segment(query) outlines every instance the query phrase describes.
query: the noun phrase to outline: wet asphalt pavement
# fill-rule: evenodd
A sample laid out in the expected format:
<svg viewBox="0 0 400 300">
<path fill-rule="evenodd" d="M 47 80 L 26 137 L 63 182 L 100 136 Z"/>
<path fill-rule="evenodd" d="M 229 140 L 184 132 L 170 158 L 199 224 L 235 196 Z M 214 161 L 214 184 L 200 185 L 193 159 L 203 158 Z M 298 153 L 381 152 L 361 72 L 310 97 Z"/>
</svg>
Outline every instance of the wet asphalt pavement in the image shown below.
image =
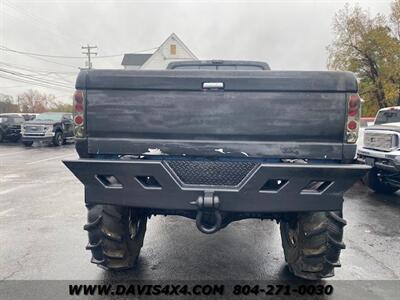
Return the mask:
<svg viewBox="0 0 400 300">
<path fill-rule="evenodd" d="M 213 235 L 204 235 L 197 230 L 193 220 L 177 217 L 156 217 L 149 220 L 145 241 L 136 270 L 110 274 L 90 263 L 90 253 L 84 250 L 87 243 L 87 234 L 82 228 L 86 220 L 86 211 L 83 199 L 83 187 L 61 162 L 62 159 L 72 159 L 77 157 L 73 144 L 62 147 L 35 146 L 29 149 L 17 144 L 3 143 L 0 147 L 0 280 L 31 279 L 79 280 L 126 279 L 169 280 L 290 280 L 294 278 L 286 271 L 278 225 L 271 221 L 247 220 L 233 223 L 225 229 Z M 358 182 L 345 196 L 344 215 L 349 224 L 345 227 L 345 241 L 347 248 L 341 255 L 342 268 L 337 269 L 334 279 L 379 280 L 400 280 L 400 192 L 392 196 L 377 195 Z"/>
</svg>

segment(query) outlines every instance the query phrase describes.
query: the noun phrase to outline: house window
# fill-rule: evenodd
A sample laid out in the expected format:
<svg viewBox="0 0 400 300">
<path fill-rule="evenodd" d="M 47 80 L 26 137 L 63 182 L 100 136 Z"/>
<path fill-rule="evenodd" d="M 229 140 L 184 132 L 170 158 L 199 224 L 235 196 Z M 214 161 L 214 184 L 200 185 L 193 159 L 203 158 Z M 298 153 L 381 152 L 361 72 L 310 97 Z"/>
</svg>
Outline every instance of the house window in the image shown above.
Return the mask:
<svg viewBox="0 0 400 300">
<path fill-rule="evenodd" d="M 170 47 L 170 54 L 172 55 L 176 55 L 176 44 L 171 44 Z"/>
</svg>

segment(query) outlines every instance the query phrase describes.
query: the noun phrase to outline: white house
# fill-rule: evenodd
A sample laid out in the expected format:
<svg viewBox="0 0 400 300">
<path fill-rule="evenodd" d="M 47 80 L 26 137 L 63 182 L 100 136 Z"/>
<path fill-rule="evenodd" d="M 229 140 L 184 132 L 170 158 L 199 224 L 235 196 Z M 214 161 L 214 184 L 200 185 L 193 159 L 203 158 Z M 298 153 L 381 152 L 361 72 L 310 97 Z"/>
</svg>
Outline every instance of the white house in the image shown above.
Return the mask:
<svg viewBox="0 0 400 300">
<path fill-rule="evenodd" d="M 172 33 L 161 45 L 155 52 L 151 54 L 147 54 L 133 53 L 125 54 L 121 63 L 125 69 L 129 70 L 136 69 L 151 69 L 149 70 L 165 69 L 170 62 L 186 60 L 196 60 L 198 59 L 189 49 L 178 37 L 175 33 Z"/>
</svg>

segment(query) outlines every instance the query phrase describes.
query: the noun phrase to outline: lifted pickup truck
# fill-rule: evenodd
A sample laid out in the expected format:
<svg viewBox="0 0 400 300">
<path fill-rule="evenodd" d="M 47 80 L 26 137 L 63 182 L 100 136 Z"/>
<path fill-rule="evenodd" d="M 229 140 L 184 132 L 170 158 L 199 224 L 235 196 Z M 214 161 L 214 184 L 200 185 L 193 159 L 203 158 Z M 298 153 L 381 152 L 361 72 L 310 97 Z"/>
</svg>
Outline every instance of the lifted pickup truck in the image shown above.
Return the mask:
<svg viewBox="0 0 400 300">
<path fill-rule="evenodd" d="M 84 227 L 89 233 L 88 249 L 93 253 L 92 262 L 103 268 L 117 270 L 133 267 L 143 244 L 147 219 L 152 215 L 177 215 L 195 219 L 198 230 L 208 234 L 216 232 L 234 221 L 250 218 L 275 220 L 280 223 L 283 248 L 289 268 L 296 276 L 313 280 L 334 275 L 334 267 L 338 267 L 340 251 L 345 247 L 343 243 L 343 227 L 347 224 L 342 216 L 343 193 L 370 168 L 354 162 L 359 122 L 360 99 L 357 93 L 357 83 L 353 74 L 345 72 L 309 72 L 250 70 L 180 70 L 156 71 L 85 70 L 79 73 L 76 84 L 74 121 L 77 140 L 76 149 L 81 159 L 63 161 L 85 186 L 85 200 L 88 210 L 88 222 Z"/>
<path fill-rule="evenodd" d="M 375 119 L 374 126 L 367 127 L 364 132 L 363 146 L 358 151 L 358 160 L 373 167 L 366 177 L 366 182 L 371 189 L 378 193 L 391 194 L 400 189 L 400 107 L 390 107 L 379 110 Z"/>
</svg>

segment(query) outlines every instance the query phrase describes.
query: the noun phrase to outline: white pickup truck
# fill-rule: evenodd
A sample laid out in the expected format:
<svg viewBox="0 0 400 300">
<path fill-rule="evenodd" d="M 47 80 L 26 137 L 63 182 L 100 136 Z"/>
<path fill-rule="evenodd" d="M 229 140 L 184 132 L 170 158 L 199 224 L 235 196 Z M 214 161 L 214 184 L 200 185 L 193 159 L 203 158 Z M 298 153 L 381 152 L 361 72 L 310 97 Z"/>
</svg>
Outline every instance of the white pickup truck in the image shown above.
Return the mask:
<svg viewBox="0 0 400 300">
<path fill-rule="evenodd" d="M 383 193 L 390 194 L 395 192 L 400 189 L 400 106 L 382 108 L 378 112 L 375 119 L 374 125 L 365 129 L 362 146 L 357 151 L 359 161 L 363 162 L 373 167 L 367 176 L 367 183 L 370 188 L 379 193 Z"/>
</svg>

